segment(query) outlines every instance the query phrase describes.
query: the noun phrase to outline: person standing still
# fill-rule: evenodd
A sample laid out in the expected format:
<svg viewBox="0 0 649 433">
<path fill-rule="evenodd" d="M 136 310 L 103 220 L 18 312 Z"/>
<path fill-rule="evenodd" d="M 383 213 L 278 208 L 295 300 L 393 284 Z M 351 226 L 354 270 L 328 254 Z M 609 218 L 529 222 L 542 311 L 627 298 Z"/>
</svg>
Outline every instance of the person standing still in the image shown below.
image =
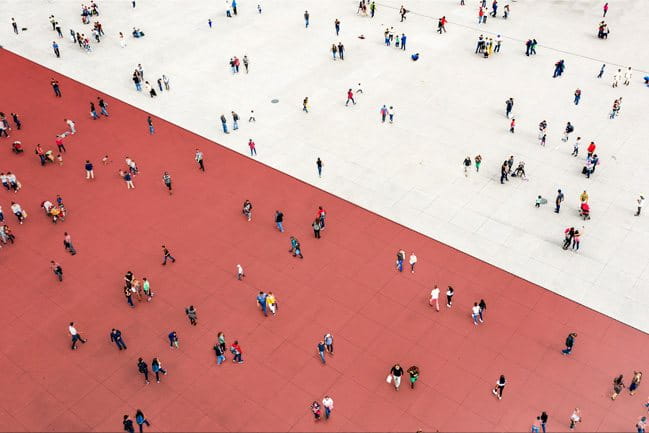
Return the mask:
<svg viewBox="0 0 649 433">
<path fill-rule="evenodd" d="M 284 232 L 283 225 L 283 218 L 284 216 L 282 212 L 278 210 L 276 210 L 275 217 L 275 223 L 278 230 L 283 233 Z"/>
<path fill-rule="evenodd" d="M 198 164 L 199 165 L 199 169 L 204 172 L 205 171 L 204 164 L 204 160 L 203 162 L 204 157 L 203 153 L 197 148 L 195 154 L 195 160 Z"/>
<path fill-rule="evenodd" d="M 190 307 L 185 308 L 185 312 L 192 326 L 196 326 L 197 324 L 197 312 L 193 305 L 188 306 Z"/>
<path fill-rule="evenodd" d="M 147 122 L 150 135 L 153 135 L 155 131 L 153 123 L 151 116 L 147 116 Z"/>
<path fill-rule="evenodd" d="M 317 171 L 318 171 L 318 175 L 320 178 L 322 174 L 323 164 L 323 163 L 320 157 L 318 157 L 316 161 Z"/>
<path fill-rule="evenodd" d="M 411 273 L 415 273 L 415 266 L 417 262 L 417 257 L 414 252 L 412 252 L 409 258 L 409 262 L 411 270 Z"/>
<path fill-rule="evenodd" d="M 326 347 L 324 341 L 321 340 L 317 345 L 317 348 L 319 356 L 321 360 L 322 364 L 326 364 L 325 353 Z"/>
<path fill-rule="evenodd" d="M 548 415 L 544 410 L 539 417 L 540 418 L 541 428 L 543 432 L 544 433 L 546 433 L 546 426 L 548 419 Z"/>
<path fill-rule="evenodd" d="M 561 204 L 562 203 L 564 199 L 564 195 L 561 190 L 560 188 L 557 192 L 557 196 L 555 200 L 555 213 L 559 213 Z"/>
<path fill-rule="evenodd" d="M 450 308 L 452 307 L 452 299 L 454 295 L 454 289 L 450 286 L 449 285 L 446 293 L 447 301 L 447 307 Z"/>
<path fill-rule="evenodd" d="M 309 20 L 310 16 L 308 11 L 306 10 L 305 9 L 304 16 L 305 24 L 305 28 L 308 28 L 309 24 Z"/>
<path fill-rule="evenodd" d="M 317 217 L 312 224 L 312 227 L 314 232 L 314 236 L 316 239 L 320 239 L 321 237 L 321 228 L 320 221 Z"/>
</svg>

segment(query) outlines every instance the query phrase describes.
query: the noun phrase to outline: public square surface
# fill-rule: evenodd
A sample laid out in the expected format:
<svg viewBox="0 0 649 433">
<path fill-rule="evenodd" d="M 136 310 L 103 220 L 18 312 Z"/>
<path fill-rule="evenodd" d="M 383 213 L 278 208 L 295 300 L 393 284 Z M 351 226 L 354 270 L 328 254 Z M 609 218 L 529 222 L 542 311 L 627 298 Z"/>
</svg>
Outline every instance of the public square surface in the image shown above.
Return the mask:
<svg viewBox="0 0 649 433">
<path fill-rule="evenodd" d="M 542 409 L 550 413 L 551 430 L 564 431 L 572 408 L 580 406 L 584 419 L 580 431 L 629 430 L 642 412 L 643 393 L 612 402 L 607 397 L 613 375 L 632 372 L 648 354 L 646 335 L 587 307 L 646 331 L 646 222 L 633 216 L 635 196 L 649 189 L 638 170 L 649 157 L 641 139 L 648 135 L 643 116 L 648 100 L 637 70 L 631 87 L 610 90 L 611 64 L 604 80 L 594 80 L 600 63 L 541 48 L 536 59 L 522 57 L 521 43 L 506 39 L 502 53 L 486 60 L 473 55 L 476 31 L 451 24 L 443 37 L 433 34 L 433 21 L 413 14 L 400 26 L 396 11 L 381 6 L 375 21 L 355 16 L 356 5 L 306 2 L 312 25 L 302 37 L 302 6 L 282 2 L 256 16 L 256 4 L 241 5 L 240 16 L 226 21 L 222 10 L 171 2 L 165 9 L 140 2 L 133 12 L 128 2 L 100 3 L 106 37 L 89 55 L 63 40 L 62 59 L 52 58 L 48 15 L 54 13 L 66 28 L 79 28 L 78 5 L 70 3 L 22 3 L 6 2 L 7 10 L 30 29 L 14 39 L 7 25 L 2 45 L 63 74 L 53 73 L 3 51 L 2 110 L 22 113 L 25 130 L 11 132 L 27 149 L 21 157 L 6 153 L 6 169 L 17 173 L 25 188 L 14 197 L 31 213 L 25 226 L 14 225 L 7 197 L 1 203 L 19 241 L 3 251 L 2 364 L 0 422 L 2 430 L 119 431 L 121 415 L 142 407 L 156 430 L 233 430 L 446 431 L 525 430 Z M 592 35 L 601 6 L 516 3 L 510 21 L 490 20 L 485 29 L 523 40 L 534 35 L 542 44 L 647 70 L 646 53 L 631 52 L 644 41 L 641 6 L 630 4 L 606 20 L 615 32 L 605 43 Z M 583 162 L 569 156 L 572 146 L 559 140 L 565 121 L 572 121 L 585 141 L 595 140 L 603 163 L 589 181 L 578 176 Z M 64 165 L 41 168 L 31 150 L 36 142 L 50 149 L 67 116 L 76 120 L 79 134 L 67 138 Z M 123 273 L 127 270 L 149 278 L 158 295 L 152 303 L 128 310 L 121 291 Z M 169 75 L 173 89 L 153 100 L 135 92 L 129 77 L 139 62 L 154 76 Z M 412 1 L 409 9 L 474 27 L 474 7 Z M 217 366 L 211 348 L 220 329 L 243 345 L 245 364 Z M 384 380 L 393 363 L 417 364 L 423 373 L 416 389 L 396 392 Z M 138 356 L 159 356 L 169 371 L 161 384 L 144 385 L 134 365 Z M 498 184 L 500 162 L 511 154 L 526 162 L 530 182 Z M 245 154 L 249 137 L 257 141 L 258 163 L 155 117 L 156 135 L 147 134 L 147 111 Z M 454 308 L 436 314 L 426 303 L 433 283 L 456 287 Z M 39 202 L 62 194 L 71 215 L 56 227 L 39 212 Z M 314 425 L 307 405 L 329 393 L 337 405 L 332 420 Z M 277 317 L 263 318 L 253 299 L 259 289 L 274 291 L 281 307 Z M 407 32 L 410 48 L 404 53 L 381 45 L 385 24 Z M 116 174 L 126 154 L 136 159 L 142 172 L 129 192 Z M 587 225 L 578 254 L 559 249 L 564 227 Z M 559 186 L 568 198 L 560 216 L 531 205 L 539 193 L 551 200 Z M 418 252 L 418 272 L 398 274 L 392 266 L 398 248 Z M 325 331 L 334 333 L 337 353 L 322 367 L 314 347 Z M 104 91 L 112 118 L 92 122 L 86 106 Z M 326 207 L 330 220 L 321 240 L 314 240 L 309 226 L 319 204 Z M 241 130 L 224 136 L 217 117 L 234 109 L 243 118 Z M 113 34 L 138 25 L 147 35 L 122 50 Z M 65 330 L 72 319 L 90 342 L 72 353 Z M 486 159 L 479 175 L 462 176 L 462 158 L 480 153 Z M 528 36 L 532 13 L 538 22 L 555 17 L 567 25 Z M 247 54 L 251 59 L 251 74 L 230 75 L 227 60 Z M 577 216 L 578 194 L 587 189 L 594 219 L 583 223 Z M 519 131 L 510 137 L 503 101 L 514 96 Z M 488 305 L 486 324 L 473 327 L 470 306 L 483 297 Z M 545 150 L 536 143 L 536 124 L 544 118 L 550 123 L 551 140 Z M 122 354 L 108 340 L 109 328 L 120 327 L 130 348 Z M 63 230 L 72 232 L 79 255 L 67 258 L 60 244 Z M 354 107 L 344 107 L 345 90 L 361 81 L 364 92 Z M 500 373 L 509 378 L 503 401 L 496 401 L 489 391 Z M 377 110 L 385 103 L 396 107 L 396 123 L 381 126 Z M 345 63 L 328 58 L 328 46 L 341 39 L 347 47 Z M 159 244 L 169 244 L 179 263 L 161 268 Z M 62 262 L 66 280 L 60 285 L 46 268 L 51 258 Z M 274 231 L 271 217 L 277 208 L 287 214 L 285 235 Z M 304 261 L 287 254 L 289 234 L 303 243 Z M 560 356 L 566 334 L 579 333 L 572 357 Z M 199 327 L 190 327 L 182 311 L 190 303 L 199 309 Z M 606 118 L 613 98 L 625 96 L 621 118 Z M 192 158 L 196 146 L 205 151 L 207 172 L 199 173 Z M 169 198 L 160 179 L 164 169 L 173 175 L 176 193 Z M 565 57 L 567 75 L 552 81 L 552 63 Z M 84 182 L 83 161 L 95 161 L 97 180 Z M 180 334 L 180 350 L 169 350 L 165 335 L 173 328 Z M 64 97 L 55 100 L 48 83 L 51 75 L 61 80 Z M 239 213 L 246 197 L 255 204 L 250 224 Z M 243 263 L 249 277 L 242 283 L 234 278 L 235 263 Z M 324 178 L 316 178 L 315 158 L 325 160 Z M 579 107 L 571 105 L 575 87 L 585 92 Z M 333 35 L 334 18 L 341 18 L 344 38 Z M 301 113 L 302 97 L 310 96 L 311 114 Z M 107 152 L 115 162 L 104 168 L 98 161 Z M 249 109 L 255 109 L 257 124 L 245 124 Z M 575 17 L 583 22 L 583 31 L 574 37 Z M 418 63 L 408 61 L 412 51 L 423 55 Z M 210 34 L 205 21 L 210 15 L 216 23 Z M 96 91 L 65 78 L 64 74 L 92 86 Z"/>
</svg>

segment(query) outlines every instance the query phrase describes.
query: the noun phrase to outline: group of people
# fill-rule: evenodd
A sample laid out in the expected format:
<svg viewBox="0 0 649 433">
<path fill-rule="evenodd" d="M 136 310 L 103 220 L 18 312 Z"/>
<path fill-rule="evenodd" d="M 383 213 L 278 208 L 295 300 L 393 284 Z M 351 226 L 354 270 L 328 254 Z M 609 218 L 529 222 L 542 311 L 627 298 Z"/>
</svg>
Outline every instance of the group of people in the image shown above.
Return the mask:
<svg viewBox="0 0 649 433">
<path fill-rule="evenodd" d="M 151 289 L 150 282 L 146 277 L 143 277 L 141 281 L 134 276 L 133 272 L 129 270 L 124 277 L 124 281 L 123 292 L 126 299 L 127 303 L 131 308 L 135 308 L 135 305 L 133 301 L 133 296 L 140 302 L 144 301 L 150 302 L 155 294 Z"/>
<path fill-rule="evenodd" d="M 249 71 L 249 60 L 247 56 L 248 55 L 244 55 L 242 60 L 240 60 L 237 56 L 231 57 L 229 63 L 230 67 L 233 74 L 239 73 L 240 71 L 240 66 L 242 62 L 246 73 L 250 72 Z"/>
<path fill-rule="evenodd" d="M 384 34 L 384 41 L 385 45 L 389 47 L 394 43 L 394 45 L 397 49 L 406 50 L 407 36 L 403 32 L 400 37 L 397 31 L 396 33 L 394 29 L 395 28 L 391 27 L 385 29 Z"/>
<path fill-rule="evenodd" d="M 66 210 L 61 197 L 57 194 L 56 205 L 49 200 L 44 200 L 41 204 L 46 216 L 51 219 L 53 223 L 57 223 L 59 221 L 65 221 L 66 214 Z"/>
<path fill-rule="evenodd" d="M 136 91 L 142 91 L 142 87 L 144 86 L 145 93 L 149 95 L 151 98 L 155 98 L 157 95 L 157 93 L 155 85 L 157 84 L 157 89 L 161 92 L 170 90 L 170 81 L 168 77 L 164 74 L 155 81 L 153 86 L 150 82 L 145 80 L 144 75 L 144 71 L 142 65 L 138 64 L 134 71 L 132 75 L 132 80 L 134 83 Z"/>
<path fill-rule="evenodd" d="M 483 34 L 479 35 L 475 51 L 475 54 L 482 54 L 484 58 L 488 58 L 490 56 L 495 53 L 499 53 L 502 43 L 502 37 L 498 34 L 495 41 L 490 37 L 486 37 L 485 38 Z"/>
</svg>

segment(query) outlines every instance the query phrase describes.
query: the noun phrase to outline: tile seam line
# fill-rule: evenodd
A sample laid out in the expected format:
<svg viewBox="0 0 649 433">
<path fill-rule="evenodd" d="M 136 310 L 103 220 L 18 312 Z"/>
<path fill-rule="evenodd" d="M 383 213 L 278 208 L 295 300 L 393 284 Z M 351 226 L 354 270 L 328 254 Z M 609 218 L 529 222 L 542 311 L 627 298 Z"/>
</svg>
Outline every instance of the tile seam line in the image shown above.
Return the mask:
<svg viewBox="0 0 649 433">
<path fill-rule="evenodd" d="M 439 244 L 480 262 L 484 263 L 523 281 L 530 283 L 566 300 L 582 306 L 600 315 L 605 316 L 641 333 L 649 335 L 648 333 L 636 327 L 592 308 L 579 302 L 570 299 L 548 288 L 520 276 L 480 258 L 476 257 L 446 243 L 435 239 L 419 231 L 409 227 L 358 204 L 323 189 L 255 159 L 247 158 L 251 162 L 290 178 L 304 185 L 322 192 L 329 196 L 342 201 L 370 213 L 379 218 L 390 222 L 408 230 L 418 234 Z M 148 112 L 132 104 L 114 96 L 106 92 L 100 91 L 75 79 L 38 63 L 15 52 L 0 46 L 0 50 L 4 51 L 31 64 L 63 77 L 83 87 L 103 94 L 110 97 L 131 108 L 143 113 L 148 113 Z M 207 137 L 157 115 L 153 115 L 157 118 L 168 124 L 197 137 L 214 144 L 220 148 L 238 157 L 244 157 L 244 155 Z"/>
</svg>

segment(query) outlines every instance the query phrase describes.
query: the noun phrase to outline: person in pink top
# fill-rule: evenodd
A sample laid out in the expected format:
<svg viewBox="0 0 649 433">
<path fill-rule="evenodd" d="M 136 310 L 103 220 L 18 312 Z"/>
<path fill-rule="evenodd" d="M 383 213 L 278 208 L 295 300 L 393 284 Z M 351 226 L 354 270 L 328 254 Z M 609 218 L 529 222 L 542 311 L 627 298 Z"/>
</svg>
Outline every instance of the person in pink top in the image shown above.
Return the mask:
<svg viewBox="0 0 649 433">
<path fill-rule="evenodd" d="M 250 149 L 250 153 L 251 157 L 257 154 L 255 146 L 255 142 L 251 139 L 249 139 L 248 145 Z"/>
</svg>

